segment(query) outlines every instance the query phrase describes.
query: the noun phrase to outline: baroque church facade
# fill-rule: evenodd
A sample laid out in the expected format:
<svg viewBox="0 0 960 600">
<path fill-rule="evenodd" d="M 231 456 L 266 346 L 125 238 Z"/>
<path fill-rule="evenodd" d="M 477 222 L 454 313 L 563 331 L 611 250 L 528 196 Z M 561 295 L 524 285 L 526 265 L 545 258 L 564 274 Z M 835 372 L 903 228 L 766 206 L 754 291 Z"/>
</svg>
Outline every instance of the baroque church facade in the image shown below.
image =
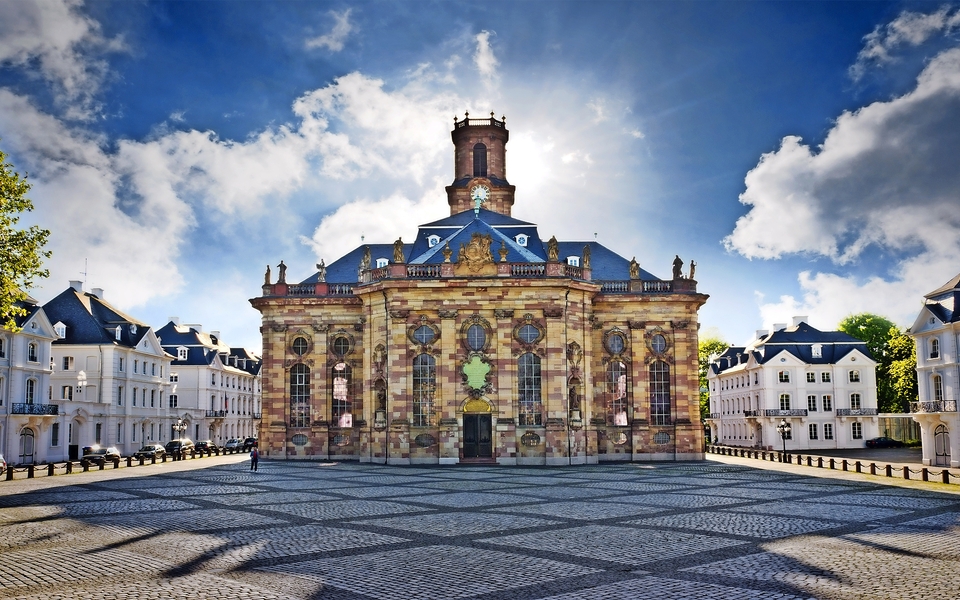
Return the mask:
<svg viewBox="0 0 960 600">
<path fill-rule="evenodd" d="M 540 465 L 581 464 L 618 460 L 686 460 L 703 458 L 704 441 L 698 402 L 698 310 L 709 297 L 698 292 L 692 261 L 687 274 L 678 256 L 670 279 L 659 278 L 594 241 L 543 240 L 535 224 L 512 217 L 516 189 L 506 179 L 507 123 L 491 117 L 454 119 L 455 178 L 446 189 L 451 215 L 420 226 L 415 241 L 362 245 L 328 265 L 321 261 L 313 275 L 297 283 L 287 283 L 283 261 L 275 282 L 268 267 L 261 295 L 250 302 L 262 315 L 263 340 L 261 454 L 276 459 L 350 460 L 391 464 L 454 464 L 464 462 Z"/>
</svg>

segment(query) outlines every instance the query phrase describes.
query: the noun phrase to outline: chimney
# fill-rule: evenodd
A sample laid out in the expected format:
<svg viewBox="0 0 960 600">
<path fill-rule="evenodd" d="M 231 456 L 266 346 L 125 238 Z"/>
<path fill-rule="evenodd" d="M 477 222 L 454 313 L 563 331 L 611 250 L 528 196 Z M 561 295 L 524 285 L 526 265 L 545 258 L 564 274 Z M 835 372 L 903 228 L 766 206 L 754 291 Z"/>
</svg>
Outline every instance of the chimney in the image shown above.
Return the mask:
<svg viewBox="0 0 960 600">
<path fill-rule="evenodd" d="M 179 317 L 175 316 L 168 317 L 168 321 L 173 323 L 176 327 L 180 325 L 180 321 Z"/>
<path fill-rule="evenodd" d="M 69 283 L 71 288 L 76 291 L 78 292 L 82 292 L 83 290 L 83 282 L 78 280 L 70 280 Z"/>
<path fill-rule="evenodd" d="M 95 296 L 100 299 L 104 299 L 104 292 L 102 288 L 92 288 L 91 293 Z"/>
<path fill-rule="evenodd" d="M 185 327 L 196 330 L 198 332 L 202 332 L 202 325 L 200 324 L 185 324 Z"/>
<path fill-rule="evenodd" d="M 794 316 L 792 319 L 792 326 L 796 327 L 803 323 L 808 323 L 810 317 L 806 316 Z"/>
<path fill-rule="evenodd" d="M 775 332 L 784 330 L 787 326 L 787 324 L 785 323 L 775 323 L 773 326 L 774 333 Z"/>
<path fill-rule="evenodd" d="M 760 329 L 755 331 L 756 339 L 758 340 L 765 336 L 769 334 L 769 331 L 764 329 Z"/>
<path fill-rule="evenodd" d="M 210 335 L 214 337 L 218 340 L 220 339 L 220 331 L 218 330 L 214 331 L 212 331 L 211 330 Z"/>
</svg>

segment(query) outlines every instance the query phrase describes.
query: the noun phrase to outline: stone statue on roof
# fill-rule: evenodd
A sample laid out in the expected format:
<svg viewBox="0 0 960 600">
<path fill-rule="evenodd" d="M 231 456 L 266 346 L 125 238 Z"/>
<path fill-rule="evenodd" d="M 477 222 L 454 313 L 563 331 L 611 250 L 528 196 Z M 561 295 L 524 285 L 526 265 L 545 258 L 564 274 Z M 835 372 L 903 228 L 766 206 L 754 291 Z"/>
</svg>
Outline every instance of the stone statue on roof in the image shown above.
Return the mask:
<svg viewBox="0 0 960 600">
<path fill-rule="evenodd" d="M 285 277 L 287 268 L 282 259 L 278 266 L 278 277 L 277 284 L 285 284 L 286 282 Z"/>
<path fill-rule="evenodd" d="M 271 269 L 269 263 L 266 267 L 266 270 L 264 278 L 264 285 L 271 285 Z"/>
<path fill-rule="evenodd" d="M 360 270 L 365 271 L 370 269 L 371 261 L 371 252 L 369 246 L 366 246 L 363 253 L 360 264 Z"/>
<path fill-rule="evenodd" d="M 316 264 L 316 268 L 318 269 L 318 277 L 317 282 L 325 282 L 326 276 L 326 266 L 323 258 L 320 263 Z"/>
<path fill-rule="evenodd" d="M 547 260 L 550 262 L 557 262 L 559 259 L 559 249 L 558 242 L 555 236 L 552 236 L 548 242 L 547 247 Z"/>
<path fill-rule="evenodd" d="M 403 264 L 405 261 L 403 245 L 402 238 L 398 238 L 394 243 L 393 254 L 393 262 L 396 264 Z"/>
<path fill-rule="evenodd" d="M 630 278 L 636 280 L 640 279 L 640 266 L 634 256 L 630 262 L 629 266 Z"/>
<path fill-rule="evenodd" d="M 690 263 L 689 275 L 689 279 L 693 280 L 695 275 L 696 263 L 693 259 Z"/>
<path fill-rule="evenodd" d="M 591 250 L 589 246 L 585 245 L 583 249 L 582 260 L 581 264 L 583 269 L 591 269 Z"/>
<path fill-rule="evenodd" d="M 682 279 L 682 272 L 683 262 L 678 255 L 676 255 L 673 264 L 673 280 Z"/>
</svg>

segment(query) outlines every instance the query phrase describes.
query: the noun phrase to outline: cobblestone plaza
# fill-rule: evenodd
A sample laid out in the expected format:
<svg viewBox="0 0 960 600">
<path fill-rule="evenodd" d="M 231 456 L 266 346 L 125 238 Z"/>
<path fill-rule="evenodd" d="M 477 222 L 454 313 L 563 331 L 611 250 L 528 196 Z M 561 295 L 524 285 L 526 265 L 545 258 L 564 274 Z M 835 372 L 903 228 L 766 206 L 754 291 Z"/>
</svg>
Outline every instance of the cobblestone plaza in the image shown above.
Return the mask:
<svg viewBox="0 0 960 600">
<path fill-rule="evenodd" d="M 937 598 L 953 596 L 960 587 L 960 496 L 951 486 L 928 484 L 894 486 L 851 473 L 818 478 L 785 465 L 773 470 L 728 458 L 693 463 L 625 464 L 571 467 L 393 467 L 351 463 L 261 462 L 259 472 L 251 472 L 240 456 L 0 483 L 0 598 L 158 598 L 394 599 L 473 598 L 492 599 L 795 598 Z"/>
</svg>

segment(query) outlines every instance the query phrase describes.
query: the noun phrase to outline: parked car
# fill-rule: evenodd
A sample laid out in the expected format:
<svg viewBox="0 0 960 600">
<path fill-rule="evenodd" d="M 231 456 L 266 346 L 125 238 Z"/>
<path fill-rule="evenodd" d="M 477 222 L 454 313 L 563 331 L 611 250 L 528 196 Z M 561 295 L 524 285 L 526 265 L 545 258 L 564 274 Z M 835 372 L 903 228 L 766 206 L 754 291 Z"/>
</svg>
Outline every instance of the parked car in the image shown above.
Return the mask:
<svg viewBox="0 0 960 600">
<path fill-rule="evenodd" d="M 167 443 L 164 448 L 167 454 L 174 455 L 181 453 L 187 454 L 194 448 L 194 444 L 189 438 L 173 439 Z"/>
<path fill-rule="evenodd" d="M 226 450 L 235 451 L 241 451 L 243 444 L 241 440 L 237 438 L 231 438 L 225 443 L 224 448 Z"/>
<path fill-rule="evenodd" d="M 4 473 L 7 466 L 7 464 L 2 454 L 0 454 L 0 476 Z"/>
<path fill-rule="evenodd" d="M 194 446 L 197 451 L 208 452 L 213 452 L 218 450 L 219 448 L 213 441 L 209 440 L 202 440 L 196 442 Z"/>
<path fill-rule="evenodd" d="M 866 447 L 871 448 L 897 448 L 904 447 L 905 444 L 901 441 L 886 437 L 876 437 L 878 438 L 873 438 L 866 441 Z"/>
<path fill-rule="evenodd" d="M 244 451 L 249 451 L 253 448 L 258 446 L 258 439 L 255 437 L 246 437 L 243 442 L 243 447 L 242 445 Z"/>
<path fill-rule="evenodd" d="M 146 444 L 134 454 L 134 458 L 139 459 L 139 458 L 150 459 L 154 457 L 157 459 L 162 459 L 166 454 L 164 446 L 157 444 Z"/>
<path fill-rule="evenodd" d="M 121 459 L 121 455 L 117 448 L 113 447 L 104 447 L 97 445 L 88 447 L 84 447 L 81 460 L 90 462 L 99 463 Z"/>
</svg>

